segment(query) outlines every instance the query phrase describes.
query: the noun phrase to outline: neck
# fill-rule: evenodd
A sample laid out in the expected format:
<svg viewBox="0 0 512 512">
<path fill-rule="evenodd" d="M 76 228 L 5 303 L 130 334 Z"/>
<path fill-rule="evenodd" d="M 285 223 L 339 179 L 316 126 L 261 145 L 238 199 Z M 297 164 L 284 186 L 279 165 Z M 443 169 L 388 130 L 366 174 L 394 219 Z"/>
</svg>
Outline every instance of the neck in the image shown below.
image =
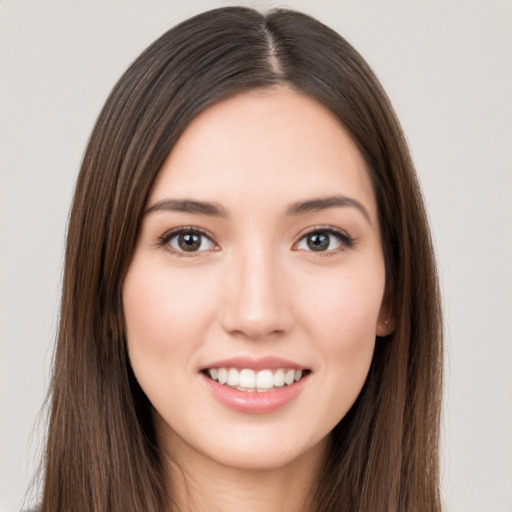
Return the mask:
<svg viewBox="0 0 512 512">
<path fill-rule="evenodd" d="M 329 439 L 325 439 L 293 461 L 282 467 L 259 469 L 242 468 L 225 466 L 209 458 L 205 457 L 186 445 L 182 445 L 166 459 L 166 470 L 169 482 L 172 482 L 172 496 L 177 512 L 186 512 L 192 510 L 196 512 L 262 512 L 311 512 L 313 508 L 313 498 L 322 469 L 325 464 L 329 448 Z"/>
</svg>

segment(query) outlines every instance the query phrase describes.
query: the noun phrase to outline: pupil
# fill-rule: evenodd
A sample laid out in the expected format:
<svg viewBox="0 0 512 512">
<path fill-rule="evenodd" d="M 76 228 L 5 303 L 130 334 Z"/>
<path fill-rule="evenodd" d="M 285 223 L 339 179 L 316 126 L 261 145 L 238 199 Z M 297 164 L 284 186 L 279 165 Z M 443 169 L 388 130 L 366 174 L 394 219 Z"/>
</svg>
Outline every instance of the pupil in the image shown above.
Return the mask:
<svg viewBox="0 0 512 512">
<path fill-rule="evenodd" d="M 180 234 L 178 241 L 180 248 L 184 251 L 191 252 L 196 250 L 200 248 L 201 243 L 200 239 L 200 235 L 194 234 L 192 233 Z"/>
<path fill-rule="evenodd" d="M 329 245 L 329 235 L 325 233 L 314 233 L 316 234 L 309 235 L 307 241 L 308 246 L 311 250 L 316 251 L 322 251 L 327 249 Z"/>
</svg>

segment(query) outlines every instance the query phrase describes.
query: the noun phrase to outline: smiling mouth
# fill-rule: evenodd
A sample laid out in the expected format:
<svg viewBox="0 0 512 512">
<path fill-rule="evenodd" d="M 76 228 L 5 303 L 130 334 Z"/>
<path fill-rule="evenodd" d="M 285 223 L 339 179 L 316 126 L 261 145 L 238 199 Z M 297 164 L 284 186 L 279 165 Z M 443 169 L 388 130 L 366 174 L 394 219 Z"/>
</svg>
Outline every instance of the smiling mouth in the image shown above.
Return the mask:
<svg viewBox="0 0 512 512">
<path fill-rule="evenodd" d="M 291 369 L 281 368 L 273 370 L 269 369 L 264 369 L 257 371 L 250 369 L 243 369 L 222 367 L 220 368 L 212 368 L 204 370 L 203 374 L 221 385 L 245 392 L 264 392 L 275 391 L 291 385 L 306 377 L 310 372 L 310 370 Z"/>
</svg>

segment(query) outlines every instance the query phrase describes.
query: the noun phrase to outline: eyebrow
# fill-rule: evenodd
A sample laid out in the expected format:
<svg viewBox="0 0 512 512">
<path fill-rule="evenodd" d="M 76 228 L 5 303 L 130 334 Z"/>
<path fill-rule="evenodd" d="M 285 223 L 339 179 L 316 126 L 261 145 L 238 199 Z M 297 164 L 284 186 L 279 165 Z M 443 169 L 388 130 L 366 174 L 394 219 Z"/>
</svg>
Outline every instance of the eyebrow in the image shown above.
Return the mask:
<svg viewBox="0 0 512 512">
<path fill-rule="evenodd" d="M 217 217 L 227 217 L 227 214 L 224 208 L 220 205 L 216 203 L 186 199 L 164 199 L 166 200 L 159 201 L 145 211 L 145 215 L 157 211 L 174 211 Z"/>
<path fill-rule="evenodd" d="M 371 219 L 367 209 L 358 201 L 355 199 L 341 195 L 333 196 L 312 199 L 310 200 L 296 202 L 291 205 L 290 206 L 287 211 L 287 215 L 291 216 L 302 215 L 307 213 L 314 212 L 336 207 L 352 207 L 356 209 L 364 216 L 367 221 L 371 224 Z"/>
<path fill-rule="evenodd" d="M 288 207 L 286 214 L 288 216 L 296 216 L 337 207 L 352 207 L 358 210 L 371 225 L 371 219 L 367 209 L 358 201 L 352 198 L 340 195 L 295 202 Z M 166 199 L 157 202 L 143 213 L 148 214 L 157 211 L 174 211 L 216 217 L 227 217 L 228 215 L 225 209 L 217 203 L 187 199 Z"/>
</svg>

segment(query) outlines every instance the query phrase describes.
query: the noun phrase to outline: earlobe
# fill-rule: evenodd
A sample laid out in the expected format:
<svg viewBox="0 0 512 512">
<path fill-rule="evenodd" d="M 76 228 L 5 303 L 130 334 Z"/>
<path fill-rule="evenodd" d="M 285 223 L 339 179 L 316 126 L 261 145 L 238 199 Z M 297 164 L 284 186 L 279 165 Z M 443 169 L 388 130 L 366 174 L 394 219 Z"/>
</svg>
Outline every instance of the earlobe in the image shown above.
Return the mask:
<svg viewBox="0 0 512 512">
<path fill-rule="evenodd" d="M 376 334 L 379 337 L 385 337 L 391 334 L 394 330 L 394 326 L 392 322 L 389 318 L 387 318 L 383 320 L 379 320 L 377 327 Z"/>
<path fill-rule="evenodd" d="M 383 305 L 380 312 L 376 330 L 376 335 L 379 337 L 384 337 L 388 336 L 394 332 L 396 326 L 395 323 L 395 317 L 393 312 L 393 308 L 388 305 Z"/>
</svg>

